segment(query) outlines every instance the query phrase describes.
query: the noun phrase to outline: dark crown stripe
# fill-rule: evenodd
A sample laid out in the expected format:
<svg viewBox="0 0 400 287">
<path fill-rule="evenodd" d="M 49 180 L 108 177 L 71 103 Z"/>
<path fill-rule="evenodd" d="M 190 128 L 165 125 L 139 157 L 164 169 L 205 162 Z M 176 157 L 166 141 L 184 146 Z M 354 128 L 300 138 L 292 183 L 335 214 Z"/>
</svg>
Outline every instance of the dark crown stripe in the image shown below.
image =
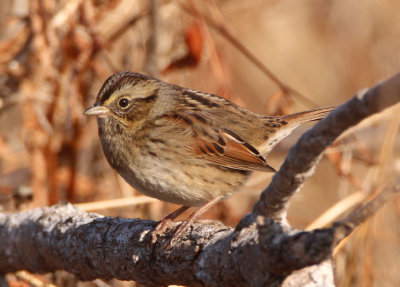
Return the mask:
<svg viewBox="0 0 400 287">
<path fill-rule="evenodd" d="M 104 93 L 100 95 L 100 103 L 103 103 L 109 99 L 114 92 L 125 84 L 129 82 L 132 82 L 132 79 L 128 78 L 124 78 L 117 82 L 110 83 L 105 89 Z"/>
<path fill-rule="evenodd" d="M 123 86 L 128 83 L 134 83 L 138 81 L 136 80 L 143 79 L 152 79 L 151 77 L 141 74 L 133 72 L 125 71 L 123 71 L 115 74 L 109 77 L 105 82 L 100 90 L 98 96 L 97 96 L 99 103 L 103 103 L 110 98 L 113 93 L 115 91 Z"/>
</svg>

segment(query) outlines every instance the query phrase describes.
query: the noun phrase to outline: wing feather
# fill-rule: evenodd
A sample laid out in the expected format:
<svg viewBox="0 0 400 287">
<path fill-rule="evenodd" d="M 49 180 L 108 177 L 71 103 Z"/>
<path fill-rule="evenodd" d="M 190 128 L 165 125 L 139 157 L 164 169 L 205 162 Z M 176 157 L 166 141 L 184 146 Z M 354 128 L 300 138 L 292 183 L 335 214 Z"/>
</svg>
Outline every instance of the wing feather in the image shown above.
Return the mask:
<svg viewBox="0 0 400 287">
<path fill-rule="evenodd" d="M 214 127 L 208 122 L 206 118 L 199 114 L 192 111 L 174 111 L 163 117 L 191 130 L 185 134 L 190 135 L 191 139 L 189 143 L 189 149 L 193 155 L 207 162 L 220 166 L 233 169 L 254 171 L 275 172 L 274 168 L 270 166 L 256 148 L 244 140 L 237 134 L 231 130 L 225 129 L 219 129 Z"/>
</svg>

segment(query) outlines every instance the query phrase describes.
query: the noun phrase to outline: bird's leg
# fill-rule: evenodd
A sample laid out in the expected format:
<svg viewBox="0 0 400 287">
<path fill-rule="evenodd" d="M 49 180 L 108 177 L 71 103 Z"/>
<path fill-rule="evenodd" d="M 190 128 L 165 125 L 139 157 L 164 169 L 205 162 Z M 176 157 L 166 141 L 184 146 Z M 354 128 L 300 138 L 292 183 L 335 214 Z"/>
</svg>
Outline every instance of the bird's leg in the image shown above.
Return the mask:
<svg viewBox="0 0 400 287">
<path fill-rule="evenodd" d="M 176 218 L 188 209 L 191 208 L 187 206 L 183 206 L 178 209 L 174 211 L 168 215 L 159 222 L 154 229 L 152 233 L 152 242 L 155 243 L 157 236 L 158 235 L 164 232 L 173 222 Z"/>
<path fill-rule="evenodd" d="M 198 209 L 193 212 L 186 220 L 181 223 L 176 231 L 169 241 L 165 244 L 163 245 L 162 249 L 172 244 L 173 241 L 180 236 L 187 227 L 191 225 L 203 214 L 222 199 L 225 197 L 223 196 L 218 196 L 207 203 Z"/>
</svg>

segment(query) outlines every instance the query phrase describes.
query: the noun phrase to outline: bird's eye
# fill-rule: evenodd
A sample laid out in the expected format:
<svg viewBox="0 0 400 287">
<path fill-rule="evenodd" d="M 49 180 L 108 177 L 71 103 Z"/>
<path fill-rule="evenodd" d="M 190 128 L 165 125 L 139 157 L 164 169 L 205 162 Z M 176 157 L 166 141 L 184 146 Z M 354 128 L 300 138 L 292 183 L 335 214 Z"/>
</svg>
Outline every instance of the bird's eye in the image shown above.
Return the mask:
<svg viewBox="0 0 400 287">
<path fill-rule="evenodd" d="M 119 107 L 124 108 L 126 108 L 129 104 L 129 100 L 126 98 L 121 98 L 118 102 Z"/>
</svg>

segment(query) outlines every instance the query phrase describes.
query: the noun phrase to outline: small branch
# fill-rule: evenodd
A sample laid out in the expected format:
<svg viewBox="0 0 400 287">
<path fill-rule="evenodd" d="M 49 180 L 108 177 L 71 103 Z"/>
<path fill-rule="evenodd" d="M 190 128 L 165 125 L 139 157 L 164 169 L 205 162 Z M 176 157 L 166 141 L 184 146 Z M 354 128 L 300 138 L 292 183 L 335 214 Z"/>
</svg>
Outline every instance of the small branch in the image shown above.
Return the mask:
<svg viewBox="0 0 400 287">
<path fill-rule="evenodd" d="M 299 190 L 306 179 L 311 176 L 317 163 L 325 149 L 345 131 L 349 128 L 355 125 L 364 119 L 393 105 L 400 102 L 400 74 L 396 74 L 389 79 L 380 83 L 371 89 L 360 92 L 350 100 L 339 107 L 322 120 L 302 136 L 297 143 L 293 146 L 280 169 L 274 176 L 271 183 L 261 195 L 260 200 L 254 205 L 253 212 L 256 214 L 272 218 L 279 221 L 285 220 L 289 200 L 294 193 Z"/>
<path fill-rule="evenodd" d="M 223 24 L 223 23 L 216 21 L 210 17 L 204 14 L 200 14 L 200 12 L 192 5 L 189 9 L 189 7 L 181 3 L 181 7 L 184 11 L 193 16 L 202 18 L 207 24 L 214 29 L 219 33 L 238 50 L 251 62 L 270 79 L 279 87 L 283 94 L 290 93 L 301 100 L 305 105 L 315 108 L 319 106 L 313 102 L 292 87 L 286 84 L 277 76 L 264 64 L 245 46 L 229 32 Z"/>
<path fill-rule="evenodd" d="M 362 223 L 377 212 L 383 205 L 399 193 L 400 193 L 400 177 L 399 177 L 391 184 L 390 184 L 381 192 L 370 201 L 361 208 L 353 212 L 344 219 L 336 222 L 333 225 L 336 234 L 335 237 L 336 245 L 342 240 L 346 237 L 358 227 Z"/>
<path fill-rule="evenodd" d="M 133 206 L 141 204 L 150 203 L 157 201 L 157 199 L 145 196 L 134 196 L 130 197 L 126 197 L 115 199 L 90 202 L 74 204 L 74 206 L 84 211 L 91 211 L 105 209 L 116 208 L 120 208 L 129 206 Z"/>
</svg>

